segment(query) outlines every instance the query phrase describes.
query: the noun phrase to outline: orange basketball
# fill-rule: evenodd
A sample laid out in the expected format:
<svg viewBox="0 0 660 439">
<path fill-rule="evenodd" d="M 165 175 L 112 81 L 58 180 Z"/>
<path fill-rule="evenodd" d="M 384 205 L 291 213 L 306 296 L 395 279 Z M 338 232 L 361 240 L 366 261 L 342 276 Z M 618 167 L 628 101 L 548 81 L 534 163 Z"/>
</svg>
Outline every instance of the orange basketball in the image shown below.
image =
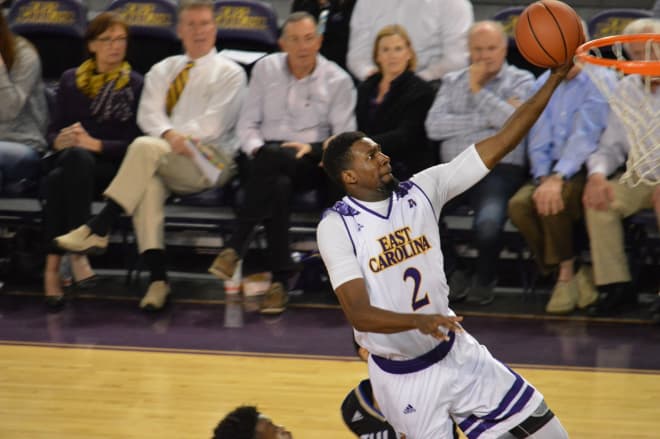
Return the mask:
<svg viewBox="0 0 660 439">
<path fill-rule="evenodd" d="M 521 14 L 515 27 L 515 41 L 522 56 L 534 65 L 545 68 L 550 68 L 564 64 L 573 57 L 576 50 L 584 41 L 584 32 L 580 18 L 573 8 L 565 3 L 555 0 L 542 0 L 529 5 Z"/>
</svg>

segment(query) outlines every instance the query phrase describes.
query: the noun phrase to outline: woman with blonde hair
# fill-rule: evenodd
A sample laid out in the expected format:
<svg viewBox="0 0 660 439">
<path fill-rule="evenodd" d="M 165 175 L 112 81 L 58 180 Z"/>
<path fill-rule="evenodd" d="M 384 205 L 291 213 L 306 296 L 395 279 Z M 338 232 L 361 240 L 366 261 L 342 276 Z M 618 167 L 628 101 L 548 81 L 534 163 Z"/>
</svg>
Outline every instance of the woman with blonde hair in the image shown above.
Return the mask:
<svg viewBox="0 0 660 439">
<path fill-rule="evenodd" d="M 433 164 L 433 152 L 429 145 L 424 126 L 426 115 L 434 99 L 433 87 L 414 73 L 416 66 L 416 54 L 406 30 L 400 25 L 387 25 L 380 30 L 375 39 L 373 49 L 373 60 L 378 70 L 358 86 L 358 97 L 355 111 L 358 128 L 382 146 L 382 152 L 390 157 L 397 174 L 405 178 Z"/>
<path fill-rule="evenodd" d="M 54 166 L 46 178 L 45 191 L 46 202 L 44 211 L 47 254 L 44 276 L 44 285 L 47 308 L 52 311 L 60 310 L 64 304 L 64 297 L 59 269 L 64 252 L 52 243 L 53 238 L 79 226 L 89 219 L 92 201 L 110 182 L 116 173 L 130 142 L 141 134 L 136 122 L 136 111 L 143 84 L 143 77 L 132 70 L 130 65 L 125 61 L 128 33 L 128 26 L 119 16 L 111 12 L 103 12 L 89 23 L 85 36 L 90 57 L 78 67 L 65 71 L 60 79 L 55 112 L 49 129 L 48 140 L 55 152 Z M 91 285 L 95 277 L 86 256 L 71 254 L 71 268 L 74 282 L 82 287 Z"/>
</svg>

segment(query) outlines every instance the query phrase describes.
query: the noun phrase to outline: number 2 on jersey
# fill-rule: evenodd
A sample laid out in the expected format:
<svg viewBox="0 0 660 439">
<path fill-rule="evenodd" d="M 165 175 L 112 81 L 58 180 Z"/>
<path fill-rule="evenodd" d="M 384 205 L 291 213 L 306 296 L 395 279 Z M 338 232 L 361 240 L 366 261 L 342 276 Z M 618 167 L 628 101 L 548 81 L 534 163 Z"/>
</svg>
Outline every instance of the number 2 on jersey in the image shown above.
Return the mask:
<svg viewBox="0 0 660 439">
<path fill-rule="evenodd" d="M 404 282 L 409 278 L 412 278 L 414 282 L 414 289 L 412 299 L 412 309 L 415 311 L 429 304 L 430 303 L 427 292 L 425 293 L 423 298 L 418 299 L 419 290 L 421 283 L 421 274 L 418 269 L 411 267 L 404 272 L 403 278 Z"/>
</svg>

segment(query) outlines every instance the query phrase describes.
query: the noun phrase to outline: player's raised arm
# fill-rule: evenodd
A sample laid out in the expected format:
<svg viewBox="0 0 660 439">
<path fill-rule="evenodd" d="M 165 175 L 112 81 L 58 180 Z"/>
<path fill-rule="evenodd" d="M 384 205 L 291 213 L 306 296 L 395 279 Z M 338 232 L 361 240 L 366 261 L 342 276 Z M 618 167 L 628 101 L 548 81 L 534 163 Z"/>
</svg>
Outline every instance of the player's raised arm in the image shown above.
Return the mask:
<svg viewBox="0 0 660 439">
<path fill-rule="evenodd" d="M 543 111 L 554 91 L 563 80 L 573 65 L 572 61 L 562 66 L 553 68 L 545 84 L 531 97 L 516 109 L 501 129 L 495 134 L 477 143 L 476 148 L 485 165 L 491 169 L 509 152 L 518 145 L 534 124 Z"/>
</svg>

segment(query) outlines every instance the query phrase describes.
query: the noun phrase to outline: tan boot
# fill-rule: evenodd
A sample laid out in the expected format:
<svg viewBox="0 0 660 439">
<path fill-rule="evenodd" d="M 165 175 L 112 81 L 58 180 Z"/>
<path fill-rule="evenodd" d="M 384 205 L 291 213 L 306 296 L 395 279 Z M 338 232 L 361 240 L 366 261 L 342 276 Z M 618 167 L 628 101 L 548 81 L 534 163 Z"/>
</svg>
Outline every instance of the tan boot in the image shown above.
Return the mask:
<svg viewBox="0 0 660 439">
<path fill-rule="evenodd" d="M 165 304 L 170 291 L 169 285 L 164 281 L 155 281 L 150 284 L 147 292 L 139 304 L 140 308 L 146 310 L 160 310 Z"/>
<path fill-rule="evenodd" d="M 109 241 L 108 236 L 100 236 L 92 233 L 91 229 L 87 225 L 83 225 L 66 234 L 56 237 L 54 240 L 58 247 L 64 250 L 76 253 L 97 254 L 103 253 L 106 249 Z"/>
<path fill-rule="evenodd" d="M 271 315 L 275 315 L 280 314 L 286 310 L 286 306 L 288 302 L 288 294 L 281 282 L 273 282 L 265 294 L 262 302 L 261 303 L 259 312 L 262 314 Z"/>
<path fill-rule="evenodd" d="M 576 278 L 578 290 L 578 296 L 577 307 L 580 309 L 584 309 L 597 301 L 599 295 L 594 283 L 592 270 L 591 267 L 583 265 L 576 275 Z"/>
<path fill-rule="evenodd" d="M 236 251 L 231 248 L 224 248 L 217 256 L 208 270 L 210 272 L 222 280 L 228 280 L 232 278 L 237 267 L 240 259 Z"/>
<path fill-rule="evenodd" d="M 571 312 L 574 310 L 578 300 L 578 290 L 576 278 L 574 277 L 569 281 L 558 281 L 554 288 L 550 299 L 546 306 L 546 312 L 553 314 L 566 314 Z"/>
</svg>

